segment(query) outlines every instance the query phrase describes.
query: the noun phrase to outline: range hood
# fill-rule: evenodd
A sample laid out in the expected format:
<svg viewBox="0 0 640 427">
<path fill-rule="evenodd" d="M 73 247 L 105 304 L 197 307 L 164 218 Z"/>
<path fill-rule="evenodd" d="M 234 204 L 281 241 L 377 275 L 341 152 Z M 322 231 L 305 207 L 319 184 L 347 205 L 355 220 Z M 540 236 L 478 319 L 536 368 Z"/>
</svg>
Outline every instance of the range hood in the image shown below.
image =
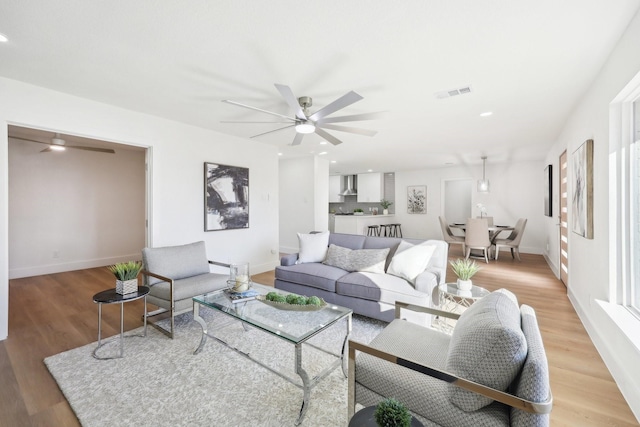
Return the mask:
<svg viewBox="0 0 640 427">
<path fill-rule="evenodd" d="M 346 180 L 346 188 L 340 195 L 344 196 L 357 195 L 357 176 L 355 175 L 346 175 L 348 176 L 344 177 Z"/>
</svg>

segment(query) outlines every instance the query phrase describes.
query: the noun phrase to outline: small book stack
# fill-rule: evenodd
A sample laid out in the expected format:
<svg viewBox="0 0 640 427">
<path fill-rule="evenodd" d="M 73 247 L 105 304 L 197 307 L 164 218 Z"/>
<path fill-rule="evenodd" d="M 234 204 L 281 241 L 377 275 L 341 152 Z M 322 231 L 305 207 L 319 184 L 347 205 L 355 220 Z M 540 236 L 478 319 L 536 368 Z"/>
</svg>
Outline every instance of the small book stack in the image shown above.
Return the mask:
<svg viewBox="0 0 640 427">
<path fill-rule="evenodd" d="M 225 290 L 225 293 L 230 300 L 234 303 L 242 302 L 254 299 L 261 293 L 253 289 L 249 289 L 249 290 L 241 292 L 235 292 L 231 290 Z"/>
</svg>

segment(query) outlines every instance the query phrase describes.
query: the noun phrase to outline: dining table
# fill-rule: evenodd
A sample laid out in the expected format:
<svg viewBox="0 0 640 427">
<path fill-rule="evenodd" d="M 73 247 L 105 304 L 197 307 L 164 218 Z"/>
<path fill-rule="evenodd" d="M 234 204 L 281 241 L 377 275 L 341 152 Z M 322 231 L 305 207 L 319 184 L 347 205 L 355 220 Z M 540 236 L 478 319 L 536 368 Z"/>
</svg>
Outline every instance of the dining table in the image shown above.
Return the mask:
<svg viewBox="0 0 640 427">
<path fill-rule="evenodd" d="M 493 243 L 494 239 L 503 231 L 512 231 L 516 228 L 514 226 L 502 225 L 492 225 L 488 227 L 490 241 Z M 466 224 L 462 223 L 455 223 L 448 226 L 452 228 L 460 229 L 464 231 L 466 230 Z"/>
</svg>

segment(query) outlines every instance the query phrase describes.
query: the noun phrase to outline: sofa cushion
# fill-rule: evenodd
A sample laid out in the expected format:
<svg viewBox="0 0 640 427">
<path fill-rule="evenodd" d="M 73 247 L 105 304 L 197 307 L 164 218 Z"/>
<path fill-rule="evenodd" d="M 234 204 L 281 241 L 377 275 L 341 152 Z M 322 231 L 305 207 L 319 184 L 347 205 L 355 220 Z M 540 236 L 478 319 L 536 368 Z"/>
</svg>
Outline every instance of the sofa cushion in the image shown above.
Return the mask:
<svg viewBox="0 0 640 427">
<path fill-rule="evenodd" d="M 297 233 L 298 236 L 300 249 L 298 257 L 298 263 L 308 263 L 321 262 L 325 259 L 329 243 L 329 231 L 309 234 Z"/>
<path fill-rule="evenodd" d="M 334 244 L 337 246 L 345 247 L 351 249 L 363 249 L 367 237 L 363 235 L 359 235 L 338 233 L 330 233 L 329 244 Z"/>
<path fill-rule="evenodd" d="M 340 268 L 349 272 L 360 271 L 384 274 L 384 268 L 389 249 L 369 249 L 353 250 L 331 244 L 328 249 L 326 258 L 323 262 L 324 264 Z"/>
<path fill-rule="evenodd" d="M 174 280 L 174 301 L 182 300 L 186 298 L 189 299 L 195 296 L 227 288 L 227 280 L 229 276 L 225 274 L 211 273 L 207 273 L 178 280 Z M 166 282 L 160 282 L 150 287 L 149 295 L 153 296 L 160 299 L 170 301 L 170 285 Z"/>
<path fill-rule="evenodd" d="M 447 370 L 460 377 L 501 390 L 507 390 L 520 370 L 527 355 L 527 342 L 521 329 L 520 313 L 515 296 L 505 288 L 487 295 L 467 309 L 460 317 L 453 331 L 446 366 Z M 492 399 L 452 386 L 450 398 L 453 404 L 465 411 L 474 411 L 492 403 Z"/>
<path fill-rule="evenodd" d="M 144 248 L 142 251 L 142 256 L 145 269 L 151 272 L 176 280 L 203 274 L 209 273 L 210 271 L 206 253 L 206 247 L 204 241 L 184 245 L 153 248 Z M 144 276 L 148 278 L 148 284 L 152 285 L 161 281 L 155 277 Z"/>
<path fill-rule="evenodd" d="M 320 289 L 332 292 L 336 292 L 336 280 L 349 273 L 344 270 L 331 266 L 325 265 L 321 263 L 307 263 L 290 266 L 277 266 L 275 270 L 275 277 L 280 280 Z"/>
<path fill-rule="evenodd" d="M 424 244 L 414 245 L 403 240 L 399 245 L 387 270 L 387 273 L 404 279 L 415 285 L 415 278 L 426 269 L 432 255 L 435 250 L 435 246 Z"/>
<path fill-rule="evenodd" d="M 405 280 L 392 275 L 363 272 L 354 272 L 346 275 L 338 279 L 336 283 L 336 294 L 379 302 L 394 305 L 396 301 L 401 301 L 407 303 L 430 306 L 431 295 L 420 292 L 415 289 Z"/>
</svg>

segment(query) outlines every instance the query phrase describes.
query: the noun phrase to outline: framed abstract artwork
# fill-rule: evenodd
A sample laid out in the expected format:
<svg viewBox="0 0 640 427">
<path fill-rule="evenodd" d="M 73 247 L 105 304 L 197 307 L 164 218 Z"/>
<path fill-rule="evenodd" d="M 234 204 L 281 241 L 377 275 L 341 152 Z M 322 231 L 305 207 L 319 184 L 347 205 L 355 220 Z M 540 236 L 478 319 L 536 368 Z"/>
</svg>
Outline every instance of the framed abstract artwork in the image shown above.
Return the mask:
<svg viewBox="0 0 640 427">
<path fill-rule="evenodd" d="M 572 155 L 573 183 L 572 206 L 572 231 L 577 234 L 588 239 L 593 239 L 593 155 L 594 145 L 593 140 L 586 140 Z"/>
<path fill-rule="evenodd" d="M 225 165 L 214 163 L 204 163 L 204 217 L 205 231 L 210 231 L 249 228 L 249 168 Z"/>
<path fill-rule="evenodd" d="M 544 171 L 544 215 L 548 217 L 552 216 L 553 209 L 552 204 L 552 165 L 548 165 Z"/>
<path fill-rule="evenodd" d="M 426 186 L 407 186 L 407 212 L 410 214 L 426 214 Z"/>
</svg>

